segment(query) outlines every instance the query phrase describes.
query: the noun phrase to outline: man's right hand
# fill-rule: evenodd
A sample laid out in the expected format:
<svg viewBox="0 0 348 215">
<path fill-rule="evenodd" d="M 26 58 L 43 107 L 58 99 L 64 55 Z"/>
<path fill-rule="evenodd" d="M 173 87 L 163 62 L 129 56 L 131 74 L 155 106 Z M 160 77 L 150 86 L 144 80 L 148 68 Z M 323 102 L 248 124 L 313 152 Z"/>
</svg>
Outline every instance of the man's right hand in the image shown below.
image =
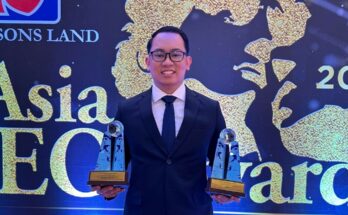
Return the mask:
<svg viewBox="0 0 348 215">
<path fill-rule="evenodd" d="M 92 191 L 96 191 L 98 194 L 102 196 L 106 199 L 111 199 L 115 198 L 118 194 L 124 191 L 125 189 L 121 187 L 105 186 L 92 186 Z"/>
</svg>

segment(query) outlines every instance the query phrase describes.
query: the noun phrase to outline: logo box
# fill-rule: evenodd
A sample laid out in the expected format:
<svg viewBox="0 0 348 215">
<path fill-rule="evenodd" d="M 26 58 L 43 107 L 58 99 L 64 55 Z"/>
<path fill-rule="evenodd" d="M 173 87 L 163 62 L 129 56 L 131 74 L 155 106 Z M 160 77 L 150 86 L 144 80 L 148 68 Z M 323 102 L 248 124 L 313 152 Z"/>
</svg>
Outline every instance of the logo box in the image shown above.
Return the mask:
<svg viewBox="0 0 348 215">
<path fill-rule="evenodd" d="M 0 0 L 0 23 L 4 23 L 27 24 L 55 24 L 59 22 L 61 17 L 61 0 L 24 0 L 26 1 L 20 0 Z"/>
</svg>

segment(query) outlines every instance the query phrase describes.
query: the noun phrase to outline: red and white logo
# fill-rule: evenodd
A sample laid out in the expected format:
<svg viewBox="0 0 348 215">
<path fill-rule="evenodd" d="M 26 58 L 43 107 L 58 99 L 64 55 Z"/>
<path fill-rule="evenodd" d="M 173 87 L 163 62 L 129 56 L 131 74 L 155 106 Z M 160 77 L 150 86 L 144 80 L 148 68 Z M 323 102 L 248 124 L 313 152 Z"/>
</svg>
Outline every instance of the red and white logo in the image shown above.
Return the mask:
<svg viewBox="0 0 348 215">
<path fill-rule="evenodd" d="M 9 15 L 8 10 L 10 10 L 18 14 L 26 16 L 29 16 L 33 14 L 39 9 L 42 4 L 44 0 L 0 0 L 0 16 L 4 16 Z"/>
</svg>

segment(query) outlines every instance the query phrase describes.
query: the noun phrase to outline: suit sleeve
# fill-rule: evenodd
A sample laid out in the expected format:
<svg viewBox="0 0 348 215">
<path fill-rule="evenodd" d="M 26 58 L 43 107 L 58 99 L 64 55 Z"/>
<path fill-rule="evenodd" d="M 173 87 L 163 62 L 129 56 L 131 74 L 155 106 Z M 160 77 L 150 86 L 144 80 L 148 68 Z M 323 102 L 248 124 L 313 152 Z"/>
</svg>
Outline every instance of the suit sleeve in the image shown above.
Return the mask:
<svg viewBox="0 0 348 215">
<path fill-rule="evenodd" d="M 209 164 L 209 166 L 213 166 L 213 161 L 214 159 L 217 142 L 218 139 L 221 131 L 225 128 L 226 128 L 225 120 L 221 111 L 220 105 L 217 101 L 216 103 L 216 112 L 215 117 L 216 115 L 215 129 L 212 138 L 210 142 L 208 154 Z"/>
</svg>

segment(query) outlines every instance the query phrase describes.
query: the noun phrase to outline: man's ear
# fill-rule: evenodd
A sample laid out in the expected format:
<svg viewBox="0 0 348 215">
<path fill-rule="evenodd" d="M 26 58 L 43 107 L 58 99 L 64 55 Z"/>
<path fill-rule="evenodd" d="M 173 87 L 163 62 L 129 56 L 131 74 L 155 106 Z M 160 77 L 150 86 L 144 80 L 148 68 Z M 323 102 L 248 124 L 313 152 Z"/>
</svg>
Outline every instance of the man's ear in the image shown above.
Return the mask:
<svg viewBox="0 0 348 215">
<path fill-rule="evenodd" d="M 145 59 L 145 62 L 147 66 L 147 69 L 149 67 L 150 59 L 149 55 L 147 55 Z"/>
<path fill-rule="evenodd" d="M 190 67 L 192 63 L 192 57 L 191 56 L 187 56 L 185 60 L 186 60 L 186 71 L 189 71 L 190 69 Z"/>
</svg>

